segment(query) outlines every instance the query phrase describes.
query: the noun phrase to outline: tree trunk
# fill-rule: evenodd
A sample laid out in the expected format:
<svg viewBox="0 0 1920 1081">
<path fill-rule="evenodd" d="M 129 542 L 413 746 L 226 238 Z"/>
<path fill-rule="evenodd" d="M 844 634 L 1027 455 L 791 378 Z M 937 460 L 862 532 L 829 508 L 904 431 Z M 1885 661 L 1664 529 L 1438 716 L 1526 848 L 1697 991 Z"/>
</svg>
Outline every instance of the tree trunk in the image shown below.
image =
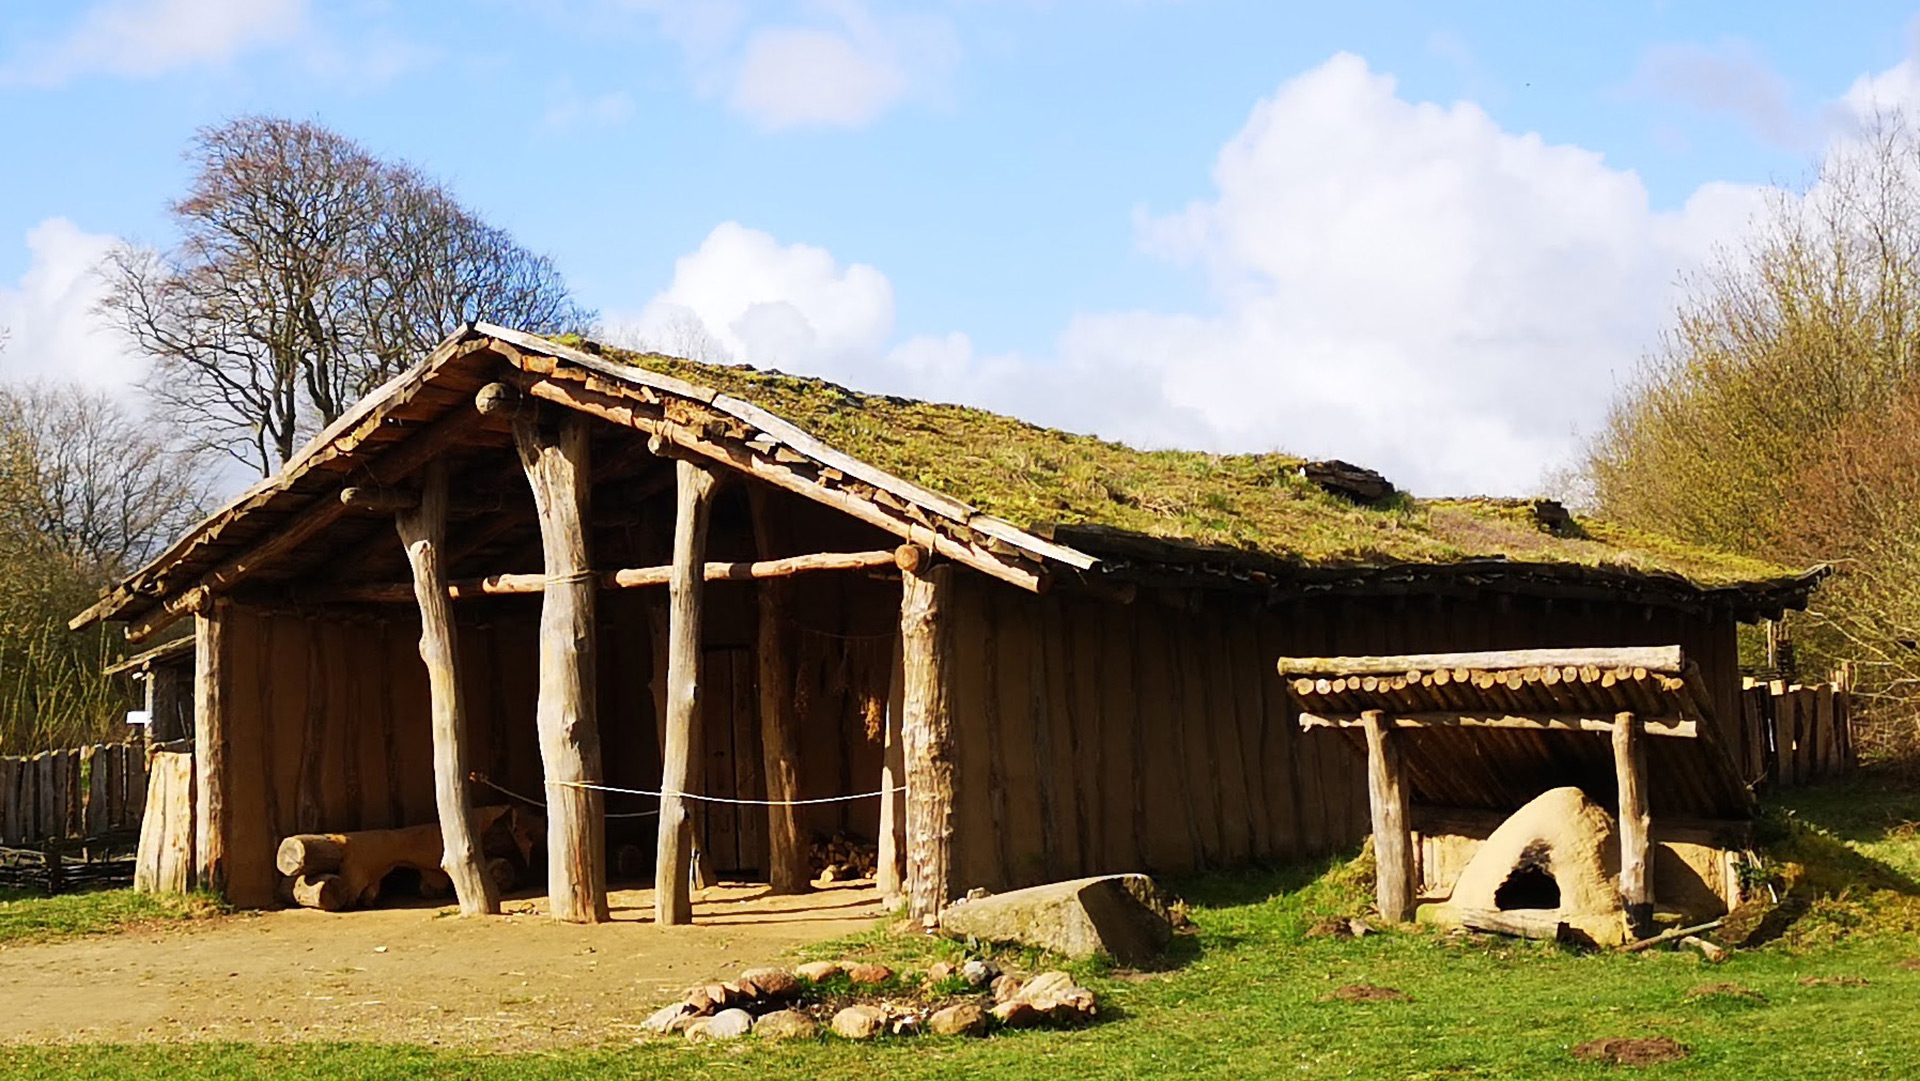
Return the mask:
<svg viewBox="0 0 1920 1081">
<path fill-rule="evenodd" d="M 1404 921 L 1409 917 L 1413 904 L 1413 854 L 1411 845 L 1409 795 L 1404 774 L 1402 749 L 1387 727 L 1381 711 L 1367 711 L 1362 715 L 1367 751 L 1367 768 L 1377 880 L 1376 899 L 1381 915 L 1391 921 Z"/>
<path fill-rule="evenodd" d="M 472 814 L 468 775 L 467 718 L 460 678 L 457 632 L 446 587 L 446 569 L 442 561 L 445 543 L 449 483 L 444 462 L 436 461 L 425 469 L 418 507 L 396 514 L 396 528 L 411 564 L 421 623 L 420 653 L 428 673 L 436 805 L 444 845 L 441 865 L 451 879 L 462 916 L 499 914 L 499 897 L 487 872 Z"/>
<path fill-rule="evenodd" d="M 700 721 L 703 577 L 700 573 L 716 476 L 710 467 L 683 459 L 676 463 L 677 498 L 669 608 L 667 720 L 663 753 L 663 771 L 656 869 L 656 923 L 663 926 L 691 923 L 692 915 L 690 891 L 692 828 L 684 798 L 693 768 L 694 732 Z"/>
<path fill-rule="evenodd" d="M 230 609 L 225 600 L 215 600 L 195 616 L 196 648 L 194 734 L 194 835 L 195 840 L 194 885 L 200 889 L 224 895 L 227 886 L 228 846 L 231 830 L 226 804 L 227 782 L 226 772 L 227 730 L 225 711 L 227 633 L 224 621 Z"/>
<path fill-rule="evenodd" d="M 907 781 L 907 853 L 910 915 L 922 919 L 936 917 L 951 897 L 951 842 L 953 831 L 954 767 L 949 692 L 950 642 L 952 635 L 943 611 L 952 581 L 951 565 L 927 567 L 925 557 L 903 561 L 901 626 L 903 689 L 902 737 Z"/>
<path fill-rule="evenodd" d="M 542 603 L 536 720 L 545 775 L 548 806 L 548 891 L 552 917 L 569 922 L 602 922 L 609 918 L 606 890 L 603 795 L 578 784 L 602 784 L 600 741 L 596 722 L 594 634 L 595 586 L 589 560 L 586 526 L 589 489 L 588 430 L 584 417 L 562 417 L 557 439 L 542 433 L 531 410 L 514 417 L 514 439 L 533 492 L 542 537 L 546 580 Z"/>
<path fill-rule="evenodd" d="M 804 893 L 809 887 L 808 856 L 791 801 L 798 798 L 799 741 L 794 706 L 793 652 L 794 638 L 789 627 L 791 585 L 782 579 L 770 579 L 757 582 L 758 620 L 756 650 L 763 771 L 768 802 L 769 885 L 774 894 Z M 775 521 L 779 511 L 767 489 L 756 484 L 748 490 L 759 559 L 776 559 L 787 543 L 783 521 Z"/>
<path fill-rule="evenodd" d="M 1618 791 L 1618 830 L 1621 847 L 1619 883 L 1631 930 L 1636 937 L 1645 937 L 1652 929 L 1653 897 L 1651 877 L 1650 820 L 1646 789 L 1646 754 L 1637 716 L 1623 712 L 1616 716 L 1612 739 Z"/>
</svg>

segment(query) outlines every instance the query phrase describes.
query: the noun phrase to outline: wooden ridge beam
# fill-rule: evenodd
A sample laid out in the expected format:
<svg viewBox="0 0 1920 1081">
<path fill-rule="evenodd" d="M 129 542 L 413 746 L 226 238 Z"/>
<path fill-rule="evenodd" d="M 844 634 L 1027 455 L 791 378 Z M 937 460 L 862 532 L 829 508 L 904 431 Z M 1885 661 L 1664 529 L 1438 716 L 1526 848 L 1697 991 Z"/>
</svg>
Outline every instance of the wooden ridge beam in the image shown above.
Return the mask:
<svg viewBox="0 0 1920 1081">
<path fill-rule="evenodd" d="M 1574 714 L 1519 715 L 1498 713 L 1445 712 L 1435 711 L 1384 716 L 1382 724 L 1394 728 L 1473 727 L 1553 731 L 1612 732 L 1616 723 L 1615 718 Z M 1696 720 L 1680 718 L 1647 718 L 1641 720 L 1640 726 L 1646 735 L 1693 738 L 1701 733 Z M 1364 714 L 1322 714 L 1303 712 L 1300 716 L 1301 728 L 1364 728 Z"/>
<path fill-rule="evenodd" d="M 897 565 L 897 548 L 861 552 L 821 553 L 765 560 L 733 562 L 709 562 L 701 565 L 702 581 L 742 581 L 783 578 L 809 572 L 870 569 Z M 548 580 L 542 573 L 509 573 L 448 582 L 448 595 L 454 599 L 542 593 Z M 413 586 L 402 583 L 380 583 L 300 592 L 299 599 L 316 603 L 413 603 Z M 669 584 L 671 565 L 598 572 L 597 583 L 601 589 L 641 588 Z"/>
<path fill-rule="evenodd" d="M 1654 674 L 1679 675 L 1686 665 L 1681 646 L 1662 646 L 1546 649 L 1372 656 L 1280 657 L 1276 666 L 1282 676 L 1402 675 L 1446 669 L 1501 671 L 1554 666 L 1643 669 Z"/>
</svg>

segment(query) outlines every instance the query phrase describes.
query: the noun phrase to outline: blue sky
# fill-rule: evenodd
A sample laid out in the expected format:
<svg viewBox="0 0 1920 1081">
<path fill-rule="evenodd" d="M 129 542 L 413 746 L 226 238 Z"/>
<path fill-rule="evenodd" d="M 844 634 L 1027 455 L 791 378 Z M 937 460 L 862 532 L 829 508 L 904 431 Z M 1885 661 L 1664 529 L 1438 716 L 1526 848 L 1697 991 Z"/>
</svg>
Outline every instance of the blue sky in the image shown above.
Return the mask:
<svg viewBox="0 0 1920 1081">
<path fill-rule="evenodd" d="M 0 323 L 13 331 L 0 374 L 74 376 L 117 387 L 138 379 L 140 360 L 91 324 L 87 262 L 114 240 L 167 244 L 166 201 L 185 185 L 181 152 L 196 127 L 249 111 L 313 118 L 441 178 L 484 215 L 555 258 L 612 338 L 831 376 L 865 387 L 959 399 L 1130 441 L 1350 457 L 1423 491 L 1526 491 L 1571 454 L 1671 312 L 1674 280 L 1738 235 L 1773 183 L 1796 183 L 1869 99 L 1897 107 L 1912 93 L 1913 6 L 1889 4 L 1324 4 L 1127 0 L 801 0 L 495 0 L 404 4 L 353 0 L 6 0 L 0 7 L 0 126 L 15 152 L 0 157 Z"/>
</svg>

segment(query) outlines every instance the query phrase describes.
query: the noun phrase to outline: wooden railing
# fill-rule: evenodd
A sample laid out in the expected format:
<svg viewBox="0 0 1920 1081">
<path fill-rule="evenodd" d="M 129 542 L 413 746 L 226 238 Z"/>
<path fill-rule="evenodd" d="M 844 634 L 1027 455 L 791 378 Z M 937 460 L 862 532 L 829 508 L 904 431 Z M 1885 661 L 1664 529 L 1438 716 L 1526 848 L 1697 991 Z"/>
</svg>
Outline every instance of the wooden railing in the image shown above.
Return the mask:
<svg viewBox="0 0 1920 1081">
<path fill-rule="evenodd" d="M 147 771 L 144 743 L 133 742 L 91 745 L 24 756 L 0 757 L 0 846 L 15 848 L 41 848 L 48 842 L 83 841 L 138 831 L 145 804 Z"/>
<path fill-rule="evenodd" d="M 1850 697 L 1843 682 L 1808 685 L 1748 678 L 1743 680 L 1740 738 L 1734 752 L 1749 783 L 1761 788 L 1778 789 L 1802 786 L 1842 776 L 1858 765 L 1852 733 Z"/>
</svg>

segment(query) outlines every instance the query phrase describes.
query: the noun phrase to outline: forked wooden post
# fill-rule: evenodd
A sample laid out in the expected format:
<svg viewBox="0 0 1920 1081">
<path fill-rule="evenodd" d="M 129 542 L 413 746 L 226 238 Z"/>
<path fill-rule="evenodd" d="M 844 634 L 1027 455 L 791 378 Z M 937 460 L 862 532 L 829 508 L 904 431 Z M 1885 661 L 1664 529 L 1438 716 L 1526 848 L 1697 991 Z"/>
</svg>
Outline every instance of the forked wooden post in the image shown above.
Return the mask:
<svg viewBox="0 0 1920 1081">
<path fill-rule="evenodd" d="M 683 459 L 676 462 L 677 496 L 669 603 L 667 704 L 656 869 L 656 924 L 664 926 L 692 923 L 690 889 L 692 828 L 684 798 L 693 769 L 694 734 L 700 718 L 703 577 L 698 569 L 702 563 L 716 474 L 706 465 Z"/>
<path fill-rule="evenodd" d="M 548 891 L 552 918 L 577 923 L 602 922 L 610 918 L 606 891 L 603 795 L 580 784 L 602 784 L 600 739 L 597 727 L 594 637 L 595 584 L 588 551 L 589 431 L 584 417 L 562 417 L 556 437 L 541 430 L 531 409 L 515 414 L 512 426 L 517 450 L 532 489 L 541 533 L 546 577 L 540 622 L 538 691 L 536 718 L 548 800 Z M 480 403 L 485 410 L 495 384 L 482 389 Z"/>
<path fill-rule="evenodd" d="M 1410 826 L 1410 795 L 1405 782 L 1402 747 L 1392 738 L 1383 712 L 1372 709 L 1361 714 L 1367 750 L 1367 772 L 1377 881 L 1375 901 L 1384 919 L 1404 922 L 1412 913 L 1414 887 L 1414 864 Z"/>
<path fill-rule="evenodd" d="M 194 798 L 194 887 L 224 895 L 227 886 L 228 848 L 231 825 L 226 806 L 227 779 L 226 762 L 227 739 L 226 706 L 227 601 L 215 599 L 195 615 Z"/>
<path fill-rule="evenodd" d="M 446 586 L 446 569 L 443 561 L 448 503 L 448 481 L 445 463 L 437 460 L 424 468 L 418 505 L 397 512 L 395 525 L 411 565 L 421 622 L 420 653 L 428 675 L 436 805 L 443 843 L 442 867 L 450 877 L 462 916 L 499 914 L 497 889 L 488 873 L 471 810 L 466 748 L 467 720 L 459 670 L 457 633 Z"/>
<path fill-rule="evenodd" d="M 1630 711 L 1616 715 L 1612 736 L 1612 745 L 1618 790 L 1618 830 L 1621 849 L 1619 884 L 1631 931 L 1638 938 L 1651 933 L 1653 909 L 1650 839 L 1650 817 L 1646 787 L 1646 752 L 1638 718 Z"/>
<path fill-rule="evenodd" d="M 798 798 L 799 742 L 794 704 L 793 637 L 789 627 L 791 586 L 785 579 L 765 579 L 756 583 L 758 610 L 757 643 L 758 694 L 763 772 L 768 806 L 769 884 L 773 894 L 801 893 L 809 889 L 808 860 L 792 801 Z M 766 487 L 756 484 L 749 488 L 749 502 L 758 554 L 763 561 L 784 553 L 788 539 L 779 511 Z"/>
<path fill-rule="evenodd" d="M 944 611 L 952 580 L 952 565 L 928 566 L 929 556 L 917 548 L 917 555 L 900 560 L 903 573 L 901 626 L 903 699 L 902 734 L 907 789 L 907 850 L 909 914 L 920 919 L 937 916 L 951 897 L 951 841 L 953 833 L 954 757 L 949 688 L 951 627 Z"/>
</svg>

